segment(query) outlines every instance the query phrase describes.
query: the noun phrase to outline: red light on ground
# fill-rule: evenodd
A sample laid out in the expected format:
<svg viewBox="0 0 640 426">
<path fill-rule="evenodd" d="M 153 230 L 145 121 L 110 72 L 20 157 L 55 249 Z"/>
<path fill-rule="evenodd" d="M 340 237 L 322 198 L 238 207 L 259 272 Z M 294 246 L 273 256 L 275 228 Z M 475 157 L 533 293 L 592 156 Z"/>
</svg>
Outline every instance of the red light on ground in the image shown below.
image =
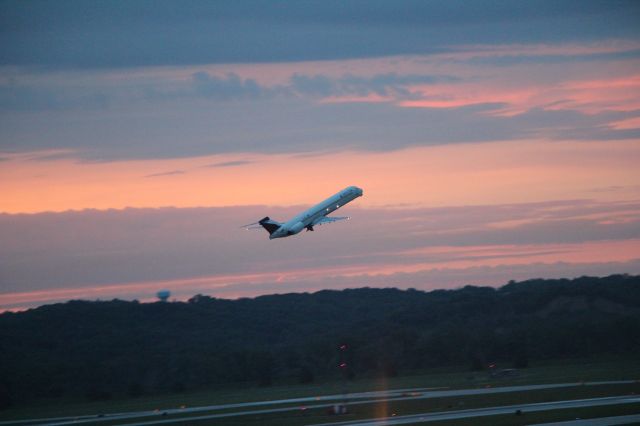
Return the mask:
<svg viewBox="0 0 640 426">
<path fill-rule="evenodd" d="M 338 366 L 341 368 L 346 368 L 347 366 L 347 364 L 346 363 L 342 363 Z"/>
<path fill-rule="evenodd" d="M 340 346 L 340 350 L 345 350 L 347 349 L 347 345 L 345 344 L 344 344 Z"/>
</svg>

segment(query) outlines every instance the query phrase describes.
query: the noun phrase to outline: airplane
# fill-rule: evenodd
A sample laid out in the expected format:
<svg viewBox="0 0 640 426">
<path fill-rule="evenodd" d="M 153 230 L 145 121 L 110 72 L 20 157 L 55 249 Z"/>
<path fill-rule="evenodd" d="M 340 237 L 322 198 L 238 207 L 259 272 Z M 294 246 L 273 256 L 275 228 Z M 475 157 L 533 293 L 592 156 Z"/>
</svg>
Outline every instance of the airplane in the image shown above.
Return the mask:
<svg viewBox="0 0 640 426">
<path fill-rule="evenodd" d="M 254 223 L 243 226 L 247 229 L 258 229 L 263 228 L 269 232 L 269 239 L 282 238 L 297 234 L 304 229 L 308 231 L 314 231 L 314 226 L 335 222 L 341 220 L 349 219 L 349 217 L 326 217 L 331 213 L 346 204 L 363 195 L 363 190 L 355 186 L 350 186 L 330 197 L 320 203 L 301 213 L 284 223 L 278 222 L 269 218 L 268 216 Z"/>
</svg>

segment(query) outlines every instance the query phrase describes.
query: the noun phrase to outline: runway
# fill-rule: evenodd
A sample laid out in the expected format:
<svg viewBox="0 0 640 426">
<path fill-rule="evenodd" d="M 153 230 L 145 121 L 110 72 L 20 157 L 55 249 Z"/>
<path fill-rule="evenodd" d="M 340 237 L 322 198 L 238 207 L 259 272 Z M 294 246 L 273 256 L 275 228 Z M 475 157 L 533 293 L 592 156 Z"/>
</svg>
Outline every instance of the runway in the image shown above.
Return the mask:
<svg viewBox="0 0 640 426">
<path fill-rule="evenodd" d="M 635 414 L 633 415 L 627 415 L 619 416 L 588 419 L 580 419 L 568 421 L 547 423 L 528 425 L 531 426 L 612 426 L 630 424 L 640 424 L 640 414 Z"/>
<path fill-rule="evenodd" d="M 339 394 L 311 397 L 294 398 L 278 400 L 239 403 L 133 412 L 66 417 L 32 419 L 17 421 L 2 421 L 0 425 L 19 424 L 60 426 L 106 422 L 115 422 L 119 425 L 147 425 L 181 423 L 188 421 L 203 420 L 261 414 L 298 411 L 305 409 L 329 408 L 338 402 L 346 401 L 346 405 L 374 404 L 386 401 L 414 400 L 456 396 L 466 396 L 563 388 L 579 386 L 594 386 L 612 384 L 626 384 L 635 383 L 634 379 L 633 380 L 612 381 L 493 387 L 487 388 L 444 390 L 440 388 L 418 388 L 365 392 L 345 395 Z M 403 419 L 409 419 L 415 423 L 416 419 L 425 418 L 425 422 L 434 416 L 457 415 L 474 412 L 465 417 L 495 414 L 481 414 L 486 410 L 511 410 L 515 412 L 517 406 L 508 406 L 474 410 L 464 410 L 389 418 L 385 424 L 380 420 L 351 423 L 356 425 L 404 424 Z M 611 398 L 624 398 L 627 404 L 629 397 L 612 397 L 582 400 L 584 404 L 610 405 Z M 167 416 L 202 413 L 209 414 L 184 418 L 166 418 Z M 223 410 L 238 410 L 221 413 L 210 413 Z M 348 422 L 343 423 L 338 422 L 333 424 L 352 425 Z M 567 404 L 574 403 L 577 401 L 561 401 Z M 144 420 L 136 422 L 126 423 L 135 419 Z M 531 404 L 532 409 L 541 404 Z M 441 421 L 446 418 L 436 418 Z"/>
<path fill-rule="evenodd" d="M 405 416 L 389 417 L 381 419 L 360 421 L 337 422 L 331 423 L 317 424 L 313 426 L 380 426 L 422 423 L 437 421 L 462 419 L 475 417 L 501 415 L 507 414 L 516 415 L 517 410 L 521 410 L 521 415 L 526 416 L 526 413 L 562 409 L 566 409 L 634 403 L 640 403 L 640 397 L 619 396 L 621 397 L 610 397 L 542 403 L 525 404 L 454 411 L 418 414 Z"/>
</svg>

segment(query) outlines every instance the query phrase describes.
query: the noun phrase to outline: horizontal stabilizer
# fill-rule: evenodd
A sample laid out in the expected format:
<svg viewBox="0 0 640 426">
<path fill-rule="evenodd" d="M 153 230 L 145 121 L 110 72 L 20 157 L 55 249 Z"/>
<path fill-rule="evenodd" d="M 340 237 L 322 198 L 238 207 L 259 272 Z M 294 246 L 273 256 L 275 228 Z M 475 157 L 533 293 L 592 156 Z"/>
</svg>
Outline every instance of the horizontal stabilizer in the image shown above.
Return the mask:
<svg viewBox="0 0 640 426">
<path fill-rule="evenodd" d="M 248 230 L 265 229 L 271 234 L 283 225 L 281 223 L 270 219 L 269 217 L 266 217 L 260 220 L 260 221 L 244 225 L 241 227 Z"/>
</svg>

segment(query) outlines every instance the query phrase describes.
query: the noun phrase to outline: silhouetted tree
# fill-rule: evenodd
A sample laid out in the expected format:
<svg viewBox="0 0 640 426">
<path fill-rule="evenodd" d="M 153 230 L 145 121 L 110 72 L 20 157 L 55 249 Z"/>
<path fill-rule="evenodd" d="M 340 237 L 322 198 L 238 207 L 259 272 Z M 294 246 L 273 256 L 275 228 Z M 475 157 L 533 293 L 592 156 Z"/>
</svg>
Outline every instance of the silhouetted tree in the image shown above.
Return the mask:
<svg viewBox="0 0 640 426">
<path fill-rule="evenodd" d="M 392 376 L 409 370 L 450 365 L 469 366 L 476 371 L 485 368 L 487 360 L 509 363 L 523 369 L 532 360 L 614 354 L 640 358 L 640 276 L 615 275 L 603 278 L 581 277 L 576 279 L 512 281 L 498 289 L 468 286 L 457 290 L 423 291 L 368 288 L 268 296 L 230 301 L 197 294 L 186 303 L 143 303 L 114 300 L 106 302 L 71 301 L 21 312 L 0 314 L 0 407 L 19 404 L 32 398 L 70 396 L 99 400 L 123 395 L 137 396 L 143 393 L 174 392 L 212 386 L 221 387 L 233 382 L 252 382 L 265 387 L 278 380 L 296 380 L 306 384 L 320 377 L 337 378 L 341 374 L 352 380 L 356 375 L 381 374 Z M 338 367 L 343 361 L 347 365 L 340 373 Z M 348 350 L 336 350 L 346 342 Z"/>
</svg>

